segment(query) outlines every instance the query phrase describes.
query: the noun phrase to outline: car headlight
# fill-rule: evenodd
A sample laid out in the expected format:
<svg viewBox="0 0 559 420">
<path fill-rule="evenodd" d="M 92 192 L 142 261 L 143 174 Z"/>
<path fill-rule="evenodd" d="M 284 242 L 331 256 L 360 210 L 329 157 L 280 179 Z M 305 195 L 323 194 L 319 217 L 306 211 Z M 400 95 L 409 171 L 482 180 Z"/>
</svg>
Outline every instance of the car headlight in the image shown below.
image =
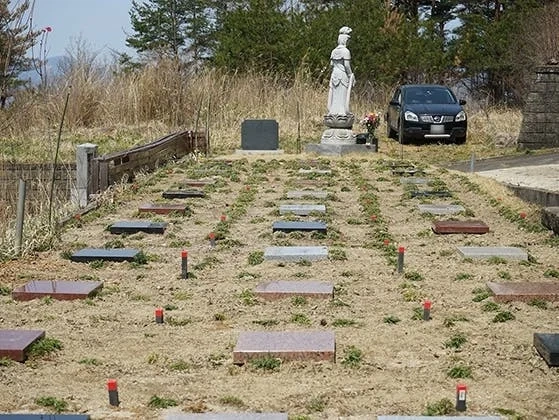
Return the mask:
<svg viewBox="0 0 559 420">
<path fill-rule="evenodd" d="M 456 115 L 455 120 L 456 122 L 465 121 L 467 118 L 466 113 L 463 111 L 461 111 Z"/>
<path fill-rule="evenodd" d="M 404 119 L 407 121 L 411 121 L 418 122 L 419 120 L 418 116 L 414 113 L 410 111 L 406 111 L 404 114 Z"/>
</svg>

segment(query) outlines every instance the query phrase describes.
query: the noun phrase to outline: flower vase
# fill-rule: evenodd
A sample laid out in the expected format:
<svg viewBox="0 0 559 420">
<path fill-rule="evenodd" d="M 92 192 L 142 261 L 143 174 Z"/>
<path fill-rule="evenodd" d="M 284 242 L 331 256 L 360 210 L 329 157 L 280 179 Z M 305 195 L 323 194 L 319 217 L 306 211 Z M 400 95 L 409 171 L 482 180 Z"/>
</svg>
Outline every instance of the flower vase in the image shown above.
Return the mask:
<svg viewBox="0 0 559 420">
<path fill-rule="evenodd" d="M 370 131 L 369 130 L 367 143 L 371 145 L 375 152 L 378 152 L 378 139 L 375 134 L 374 131 Z"/>
</svg>

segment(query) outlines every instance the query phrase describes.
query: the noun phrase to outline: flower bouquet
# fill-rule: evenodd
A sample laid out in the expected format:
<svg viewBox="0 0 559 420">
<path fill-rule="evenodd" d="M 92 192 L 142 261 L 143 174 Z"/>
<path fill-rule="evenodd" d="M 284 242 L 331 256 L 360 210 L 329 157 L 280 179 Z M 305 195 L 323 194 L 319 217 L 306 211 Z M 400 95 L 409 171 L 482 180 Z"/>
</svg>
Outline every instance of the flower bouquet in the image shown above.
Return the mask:
<svg viewBox="0 0 559 420">
<path fill-rule="evenodd" d="M 371 138 L 375 138 L 375 132 L 376 128 L 378 128 L 380 124 L 380 115 L 376 113 L 372 112 L 374 113 L 370 113 L 366 114 L 364 118 L 362 119 L 361 124 L 365 126 Z"/>
</svg>

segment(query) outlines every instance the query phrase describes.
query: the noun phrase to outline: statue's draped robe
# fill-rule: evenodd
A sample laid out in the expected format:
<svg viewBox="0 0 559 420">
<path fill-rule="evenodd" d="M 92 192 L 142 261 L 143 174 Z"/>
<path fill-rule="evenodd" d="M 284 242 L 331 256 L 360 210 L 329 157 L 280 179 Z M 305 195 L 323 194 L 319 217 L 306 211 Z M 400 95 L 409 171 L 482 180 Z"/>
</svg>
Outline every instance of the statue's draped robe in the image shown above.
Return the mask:
<svg viewBox="0 0 559 420">
<path fill-rule="evenodd" d="M 350 87 L 350 78 L 346 71 L 345 64 L 345 60 L 349 61 L 351 57 L 350 52 L 345 46 L 338 46 L 332 51 L 330 59 L 331 59 L 332 71 L 330 82 L 330 87 L 328 109 L 328 113 L 332 115 L 345 115 L 349 114 L 348 103 L 347 99 Z"/>
</svg>

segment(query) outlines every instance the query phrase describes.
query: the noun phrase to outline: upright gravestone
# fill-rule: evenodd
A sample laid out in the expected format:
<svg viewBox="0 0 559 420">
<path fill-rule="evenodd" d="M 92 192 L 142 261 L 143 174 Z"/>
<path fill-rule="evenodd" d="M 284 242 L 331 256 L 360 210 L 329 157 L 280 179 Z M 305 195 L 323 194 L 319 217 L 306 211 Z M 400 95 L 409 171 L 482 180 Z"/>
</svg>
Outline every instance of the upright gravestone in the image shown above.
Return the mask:
<svg viewBox="0 0 559 420">
<path fill-rule="evenodd" d="M 528 149 L 535 149 L 559 147 L 559 64 L 550 64 L 536 68 L 530 91 L 526 99 L 526 103 L 523 113 L 523 119 L 518 140 L 518 147 Z"/>
<path fill-rule="evenodd" d="M 279 126 L 276 120 L 263 119 L 261 120 L 244 120 L 241 126 L 241 150 L 237 151 L 240 153 L 246 152 L 263 153 L 271 153 L 269 152 L 279 153 L 283 152 L 279 148 Z"/>
</svg>

